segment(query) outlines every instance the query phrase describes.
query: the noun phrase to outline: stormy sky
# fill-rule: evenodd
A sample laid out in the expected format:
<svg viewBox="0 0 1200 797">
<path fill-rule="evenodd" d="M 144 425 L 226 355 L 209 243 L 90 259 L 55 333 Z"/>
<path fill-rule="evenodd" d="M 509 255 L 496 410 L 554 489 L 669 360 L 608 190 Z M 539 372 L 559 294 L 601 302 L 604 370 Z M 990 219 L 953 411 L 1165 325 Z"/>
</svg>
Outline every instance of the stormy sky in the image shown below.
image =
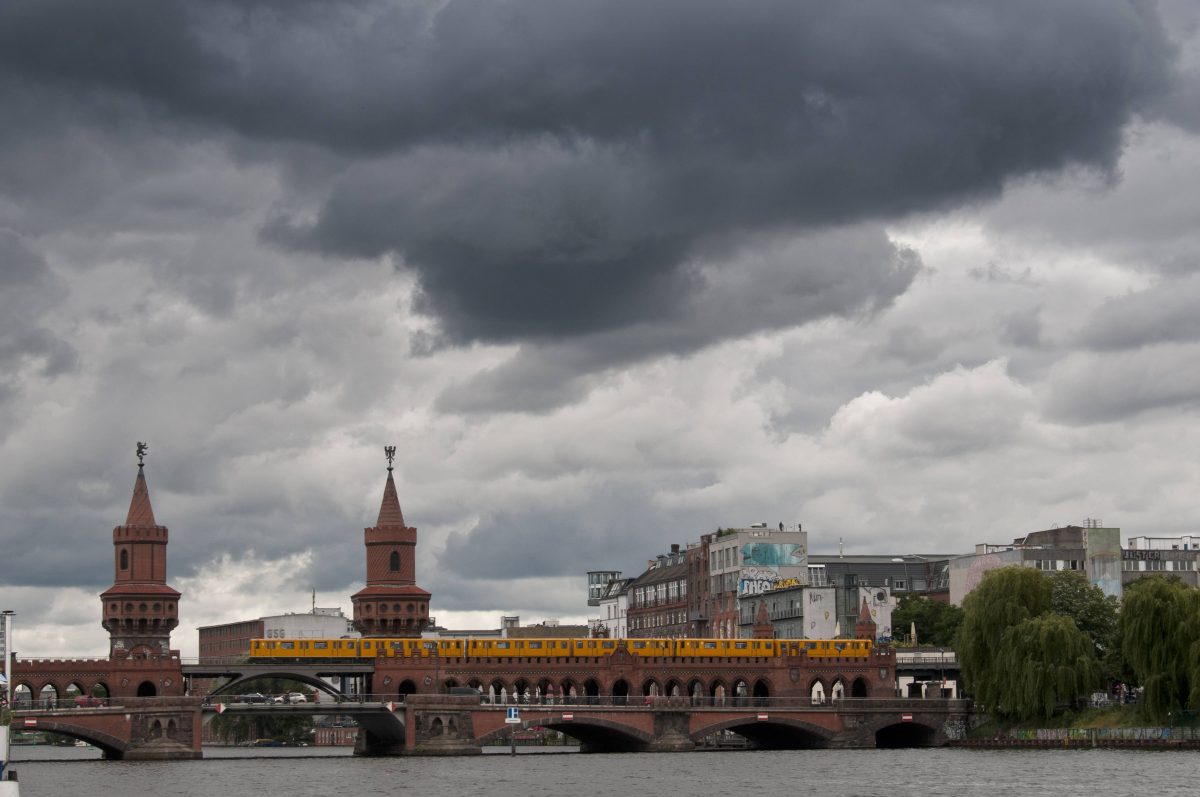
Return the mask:
<svg viewBox="0 0 1200 797">
<path fill-rule="evenodd" d="M 433 614 L 451 628 L 495 627 L 500 614 L 584 620 L 584 570 L 609 567 L 636 574 L 654 554 L 721 526 L 802 521 L 814 552 L 951 552 L 1093 517 L 1133 535 L 1197 533 L 1200 436 L 1200 13 L 1187 1 L 878 2 L 551 0 L 114 2 L 5 0 L 0 18 L 0 604 L 16 610 L 21 654 L 103 653 L 98 593 L 111 583 L 111 528 L 124 520 L 135 473 L 134 442 L 150 443 L 147 475 L 158 521 L 170 527 L 170 582 L 185 593 L 175 645 L 194 655 L 197 626 L 307 608 L 310 602 L 347 609 L 363 577 L 362 527 L 374 523 L 385 477 L 382 446 L 394 443 L 403 513 L 420 532 L 419 583 L 433 593 Z"/>
</svg>

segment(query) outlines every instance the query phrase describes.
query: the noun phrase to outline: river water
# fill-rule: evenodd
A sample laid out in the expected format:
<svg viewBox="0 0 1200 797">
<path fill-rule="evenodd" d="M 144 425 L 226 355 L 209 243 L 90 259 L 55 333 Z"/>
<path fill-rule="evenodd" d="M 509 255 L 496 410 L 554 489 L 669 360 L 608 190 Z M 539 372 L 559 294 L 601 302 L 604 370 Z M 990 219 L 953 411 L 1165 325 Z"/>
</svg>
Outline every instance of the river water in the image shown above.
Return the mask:
<svg viewBox="0 0 1200 797">
<path fill-rule="evenodd" d="M 1180 751 L 1050 750 L 1001 751 L 940 749 L 880 750 L 733 751 L 662 754 L 530 754 L 445 758 L 354 758 L 346 748 L 254 749 L 209 748 L 201 761 L 163 763 L 102 761 L 94 748 L 19 747 L 12 749 L 24 797 L 126 797 L 131 794 L 182 797 L 315 797 L 410 794 L 425 797 L 528 797 L 532 795 L 652 795 L 666 797 L 705 795 L 817 795 L 824 797 L 951 797 L 993 795 L 1096 797 L 1100 795 L 1191 795 L 1197 792 L 1197 753 Z"/>
</svg>

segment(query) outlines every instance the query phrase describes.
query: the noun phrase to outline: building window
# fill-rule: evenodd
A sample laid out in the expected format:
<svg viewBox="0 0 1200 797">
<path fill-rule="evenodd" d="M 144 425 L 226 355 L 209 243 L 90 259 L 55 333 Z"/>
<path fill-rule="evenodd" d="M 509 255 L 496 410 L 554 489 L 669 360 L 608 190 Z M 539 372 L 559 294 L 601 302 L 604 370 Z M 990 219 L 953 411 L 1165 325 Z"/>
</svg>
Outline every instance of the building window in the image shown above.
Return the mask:
<svg viewBox="0 0 1200 797">
<path fill-rule="evenodd" d="M 128 552 L 126 549 L 122 549 L 120 553 L 120 564 L 119 566 L 121 570 L 127 570 L 129 566 Z"/>
<path fill-rule="evenodd" d="M 395 572 L 400 570 L 400 557 L 398 551 L 394 551 L 390 553 L 389 564 L 390 571 Z"/>
</svg>

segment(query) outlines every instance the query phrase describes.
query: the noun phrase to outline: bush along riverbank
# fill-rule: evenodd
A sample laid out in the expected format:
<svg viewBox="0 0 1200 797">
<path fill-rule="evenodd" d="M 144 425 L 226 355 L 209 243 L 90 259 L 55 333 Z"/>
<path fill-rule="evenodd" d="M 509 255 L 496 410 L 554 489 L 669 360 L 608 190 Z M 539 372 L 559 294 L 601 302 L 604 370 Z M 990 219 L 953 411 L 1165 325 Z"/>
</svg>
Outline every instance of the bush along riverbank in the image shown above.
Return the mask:
<svg viewBox="0 0 1200 797">
<path fill-rule="evenodd" d="M 981 748 L 1121 748 L 1200 749 L 1200 720 L 1191 711 L 1170 719 L 1174 721 L 1169 725 L 1148 725 L 1136 705 L 1064 712 L 1049 721 L 1018 723 L 1003 723 L 989 719 L 972 730 L 965 739 L 952 741 L 949 746 Z"/>
</svg>

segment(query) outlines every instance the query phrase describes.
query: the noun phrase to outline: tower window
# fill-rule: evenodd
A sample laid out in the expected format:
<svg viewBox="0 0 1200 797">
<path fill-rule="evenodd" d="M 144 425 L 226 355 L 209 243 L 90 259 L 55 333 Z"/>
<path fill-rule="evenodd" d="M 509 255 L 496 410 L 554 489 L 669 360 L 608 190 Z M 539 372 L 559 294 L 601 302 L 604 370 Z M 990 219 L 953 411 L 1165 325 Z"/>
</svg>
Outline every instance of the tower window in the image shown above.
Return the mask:
<svg viewBox="0 0 1200 797">
<path fill-rule="evenodd" d="M 389 564 L 390 570 L 394 572 L 399 571 L 400 567 L 400 557 L 398 551 L 393 551 L 390 555 Z"/>
<path fill-rule="evenodd" d="M 122 549 L 120 553 L 120 562 L 119 566 L 121 570 L 127 570 L 129 566 L 129 561 L 128 552 L 126 549 Z"/>
</svg>

